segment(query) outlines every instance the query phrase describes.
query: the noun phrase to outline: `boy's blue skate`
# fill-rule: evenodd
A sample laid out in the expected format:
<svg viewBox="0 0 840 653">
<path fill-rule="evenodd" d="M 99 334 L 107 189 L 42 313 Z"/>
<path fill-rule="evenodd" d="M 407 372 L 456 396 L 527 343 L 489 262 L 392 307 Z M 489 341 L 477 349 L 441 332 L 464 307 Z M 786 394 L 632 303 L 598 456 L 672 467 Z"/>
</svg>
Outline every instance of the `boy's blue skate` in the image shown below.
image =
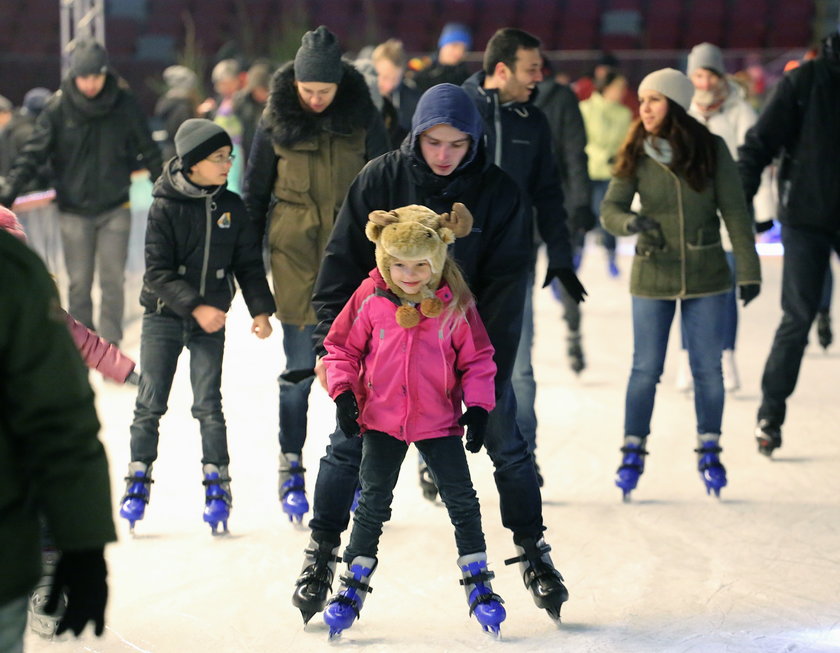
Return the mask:
<svg viewBox="0 0 840 653">
<path fill-rule="evenodd" d="M 121 502 L 119 514 L 123 518 L 129 521 L 130 534 L 134 534 L 135 522 L 144 519 L 145 509 L 150 497 L 150 485 L 154 482 L 151 477 L 151 465 L 136 461 L 129 464 L 128 474 L 125 478 L 126 484 L 126 490 Z"/>
<path fill-rule="evenodd" d="M 706 488 L 707 494 L 714 493 L 716 497 L 720 498 L 720 490 L 727 485 L 726 471 L 719 458 L 719 454 L 722 450 L 718 444 L 717 439 L 704 441 L 695 451 L 698 455 L 698 470 Z"/>
<path fill-rule="evenodd" d="M 361 488 L 357 487 L 354 492 L 354 496 L 353 501 L 351 505 L 350 511 L 355 513 L 358 508 L 359 501 L 361 494 Z"/>
<path fill-rule="evenodd" d="M 209 524 L 213 535 L 229 532 L 227 525 L 232 504 L 232 499 L 230 491 L 230 479 L 227 472 L 228 469 L 226 465 L 217 466 L 212 464 L 207 464 L 203 466 L 205 493 L 205 504 L 203 520 Z M 222 530 L 216 531 L 221 522 Z"/>
<path fill-rule="evenodd" d="M 623 494 L 623 500 L 627 503 L 630 499 L 630 494 L 636 487 L 640 477 L 644 470 L 644 457 L 649 453 L 645 450 L 643 442 L 636 443 L 625 441 L 624 445 L 621 449 L 623 456 L 621 464 L 616 473 L 615 482 L 616 486 L 622 490 Z"/>
<path fill-rule="evenodd" d="M 369 581 L 377 565 L 376 558 L 361 556 L 357 556 L 349 563 L 348 568 L 340 578 L 341 586 L 337 594 L 330 599 L 324 611 L 324 621 L 330 628 L 329 639 L 333 640 L 341 636 L 342 632 L 351 627 L 355 620 L 360 617 L 360 611 L 367 594 L 372 592 Z"/>
<path fill-rule="evenodd" d="M 303 516 L 309 511 L 309 505 L 305 491 L 305 481 L 304 474 L 306 470 L 302 465 L 300 455 L 291 453 L 287 454 L 280 453 L 279 482 L 279 491 L 282 510 L 288 517 L 290 522 L 302 523 Z"/>
<path fill-rule="evenodd" d="M 490 581 L 494 578 L 495 574 L 487 569 L 487 557 L 485 552 L 480 552 L 459 557 L 457 563 L 463 575 L 460 584 L 464 586 L 469 606 L 470 615 L 474 615 L 484 631 L 495 638 L 500 638 L 500 624 L 506 619 L 506 611 L 502 605 L 504 602 L 501 597 L 493 592 Z"/>
</svg>

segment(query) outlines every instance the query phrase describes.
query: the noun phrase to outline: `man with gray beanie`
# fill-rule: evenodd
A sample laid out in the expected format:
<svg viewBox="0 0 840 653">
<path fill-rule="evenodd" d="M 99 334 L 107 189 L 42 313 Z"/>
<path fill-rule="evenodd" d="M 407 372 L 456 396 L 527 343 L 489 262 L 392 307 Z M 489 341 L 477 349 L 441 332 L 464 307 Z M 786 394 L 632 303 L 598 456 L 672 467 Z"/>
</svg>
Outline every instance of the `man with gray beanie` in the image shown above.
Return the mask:
<svg viewBox="0 0 840 653">
<path fill-rule="evenodd" d="M 61 83 L 60 91 L 51 97 L 37 120 L 33 133 L 13 163 L 0 189 L 0 203 L 8 207 L 47 161 L 53 166 L 61 232 L 69 283 L 69 312 L 108 341 L 118 344 L 122 337 L 122 320 L 124 305 L 124 275 L 130 227 L 129 189 L 133 171 L 146 167 L 155 179 L 161 173 L 161 154 L 150 134 L 145 116 L 133 95 L 110 69 L 107 53 L 102 45 L 92 39 L 77 42 L 72 54 L 70 70 Z M 99 319 L 94 322 L 91 294 L 94 272 L 98 268 L 101 291 Z"/>
</svg>

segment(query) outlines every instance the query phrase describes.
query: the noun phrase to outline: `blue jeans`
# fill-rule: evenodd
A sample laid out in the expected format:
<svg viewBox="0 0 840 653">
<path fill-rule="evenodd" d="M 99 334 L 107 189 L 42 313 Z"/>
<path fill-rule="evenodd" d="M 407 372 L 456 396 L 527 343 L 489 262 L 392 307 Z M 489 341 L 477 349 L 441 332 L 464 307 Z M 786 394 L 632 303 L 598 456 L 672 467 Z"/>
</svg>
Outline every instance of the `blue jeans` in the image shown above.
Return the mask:
<svg viewBox="0 0 840 653">
<path fill-rule="evenodd" d="M 724 311 L 721 324 L 723 343 L 722 350 L 735 350 L 737 336 L 738 318 L 738 311 L 736 290 L 737 288 L 737 279 L 734 253 L 731 251 L 725 251 L 726 258 L 729 266 L 731 274 L 732 288 L 725 294 L 724 307 Z M 684 333 L 681 332 L 681 346 L 683 350 L 687 350 L 687 341 Z"/>
<path fill-rule="evenodd" d="M 408 443 L 381 432 L 369 431 L 362 436 L 362 455 L 359 476 L 361 494 L 349 542 L 343 557 L 348 563 L 357 556 L 376 557 L 383 524 L 390 519 L 394 488 L 398 479 L 401 465 L 408 449 Z M 462 439 L 457 435 L 419 441 L 415 443 L 427 462 L 455 530 L 455 538 L 459 556 L 486 550 L 478 499 L 472 484 Z"/>
<path fill-rule="evenodd" d="M 281 452 L 300 454 L 306 439 L 307 425 L 308 399 L 313 379 L 312 377 L 297 383 L 289 383 L 278 376 L 279 394 L 279 441 Z M 314 368 L 315 356 L 312 341 L 312 335 L 316 325 L 299 326 L 283 323 L 283 345 L 286 362 L 286 371 Z"/>
<path fill-rule="evenodd" d="M 782 426 L 786 415 L 786 400 L 794 392 L 810 327 L 820 306 L 826 272 L 830 265 L 830 256 L 832 249 L 840 255 L 840 232 L 831 233 L 795 228 L 782 224 L 782 241 L 784 248 L 784 259 L 781 298 L 783 316 L 775 334 L 773 343 L 762 375 L 762 400 L 758 413 L 758 420 L 767 420 L 773 425 Z"/>
<path fill-rule="evenodd" d="M 531 358 L 534 338 L 533 295 L 536 272 L 532 269 L 528 277 L 525 294 L 522 329 L 511 378 L 516 401 L 516 419 L 519 429 L 527 444 L 529 453 L 533 453 L 536 447 L 536 441 L 537 419 L 535 410 L 536 388 Z"/>
<path fill-rule="evenodd" d="M 27 620 L 27 613 L 28 595 L 0 605 L 0 650 L 4 653 L 23 653 L 23 638 Z"/>
<path fill-rule="evenodd" d="M 143 317 L 141 337 L 140 364 L 142 375 L 135 406 L 134 420 L 130 429 L 131 460 L 150 464 L 157 459 L 160 418 L 165 414 L 178 359 L 185 346 L 190 352 L 190 376 L 193 394 L 192 416 L 199 421 L 202 441 L 202 464 L 228 465 L 229 461 L 226 426 L 221 399 L 221 379 L 225 334 L 224 328 L 214 333 L 206 333 L 194 319 L 147 312 Z"/>
<path fill-rule="evenodd" d="M 516 423 L 516 406 L 512 387 L 506 383 L 497 399 L 496 408 L 490 413 L 485 439 L 485 448 L 495 467 L 494 477 L 500 499 L 500 509 L 503 525 L 513 531 L 515 542 L 524 537 L 540 538 L 544 529 L 542 518 L 542 502 L 533 461 Z M 337 542 L 340 535 L 348 526 L 350 509 L 359 477 L 363 438 L 347 438 L 338 427 L 332 435 L 325 454 L 321 459 L 314 494 L 313 517 L 309 525 L 316 540 Z"/>
<path fill-rule="evenodd" d="M 678 300 L 652 299 L 632 296 L 632 311 L 634 338 L 633 364 L 626 395 L 624 434 L 642 437 L 649 435 L 656 390 L 664 365 L 668 339 Z M 689 360 L 694 381 L 697 432 L 720 434 L 724 399 L 721 365 L 722 338 L 720 325 L 724 309 L 725 293 L 710 296 L 680 300 L 681 326 L 688 343 Z"/>
</svg>

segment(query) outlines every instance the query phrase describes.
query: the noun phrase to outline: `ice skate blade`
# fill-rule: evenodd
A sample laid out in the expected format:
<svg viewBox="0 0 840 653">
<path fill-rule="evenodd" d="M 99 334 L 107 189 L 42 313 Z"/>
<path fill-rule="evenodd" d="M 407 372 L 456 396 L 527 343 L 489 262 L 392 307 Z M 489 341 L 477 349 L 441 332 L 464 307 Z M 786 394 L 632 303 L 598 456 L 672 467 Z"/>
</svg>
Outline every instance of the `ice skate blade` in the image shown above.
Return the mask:
<svg viewBox="0 0 840 653">
<path fill-rule="evenodd" d="M 305 627 L 316 613 L 318 611 L 312 611 L 300 610 L 301 615 L 303 620 L 304 626 Z"/>
<path fill-rule="evenodd" d="M 629 490 L 623 490 L 622 499 L 623 503 L 632 503 L 631 491 Z"/>
<path fill-rule="evenodd" d="M 484 634 L 490 638 L 496 641 L 501 640 L 501 634 L 500 625 L 487 625 L 482 627 Z"/>
<path fill-rule="evenodd" d="M 342 637 L 343 629 L 336 629 L 330 628 L 328 636 L 328 642 L 332 643 L 341 640 Z"/>
<path fill-rule="evenodd" d="M 210 526 L 211 530 L 211 535 L 215 537 L 223 536 L 231 534 L 228 529 L 227 521 L 222 521 L 222 528 L 218 530 L 219 522 L 208 522 Z"/>
</svg>

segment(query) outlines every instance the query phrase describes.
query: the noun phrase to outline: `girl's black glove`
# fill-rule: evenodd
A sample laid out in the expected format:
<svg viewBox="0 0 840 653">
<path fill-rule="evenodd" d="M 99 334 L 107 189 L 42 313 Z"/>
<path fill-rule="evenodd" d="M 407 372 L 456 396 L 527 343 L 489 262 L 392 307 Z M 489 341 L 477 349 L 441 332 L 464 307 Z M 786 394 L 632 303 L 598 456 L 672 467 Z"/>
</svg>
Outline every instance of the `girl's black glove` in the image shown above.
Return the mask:
<svg viewBox="0 0 840 653">
<path fill-rule="evenodd" d="M 488 419 L 488 412 L 483 408 L 476 406 L 470 406 L 458 421 L 459 425 L 467 427 L 465 448 L 472 453 L 477 453 L 482 447 Z"/>
<path fill-rule="evenodd" d="M 99 636 L 104 632 L 104 614 L 107 601 L 108 589 L 106 580 L 107 570 L 102 547 L 96 549 L 77 551 L 64 551 L 56 568 L 50 596 L 44 609 L 47 614 L 53 614 L 57 610 L 62 593 L 66 594 L 67 604 L 64 614 L 60 621 L 55 634 L 59 636 L 69 629 L 78 637 L 90 621 L 94 621 L 94 633 Z"/>
<path fill-rule="evenodd" d="M 360 434 L 360 428 L 357 419 L 359 415 L 359 411 L 357 401 L 352 391 L 348 390 L 336 397 L 335 401 L 337 409 L 337 419 L 342 432 L 348 437 L 354 437 Z"/>
</svg>

